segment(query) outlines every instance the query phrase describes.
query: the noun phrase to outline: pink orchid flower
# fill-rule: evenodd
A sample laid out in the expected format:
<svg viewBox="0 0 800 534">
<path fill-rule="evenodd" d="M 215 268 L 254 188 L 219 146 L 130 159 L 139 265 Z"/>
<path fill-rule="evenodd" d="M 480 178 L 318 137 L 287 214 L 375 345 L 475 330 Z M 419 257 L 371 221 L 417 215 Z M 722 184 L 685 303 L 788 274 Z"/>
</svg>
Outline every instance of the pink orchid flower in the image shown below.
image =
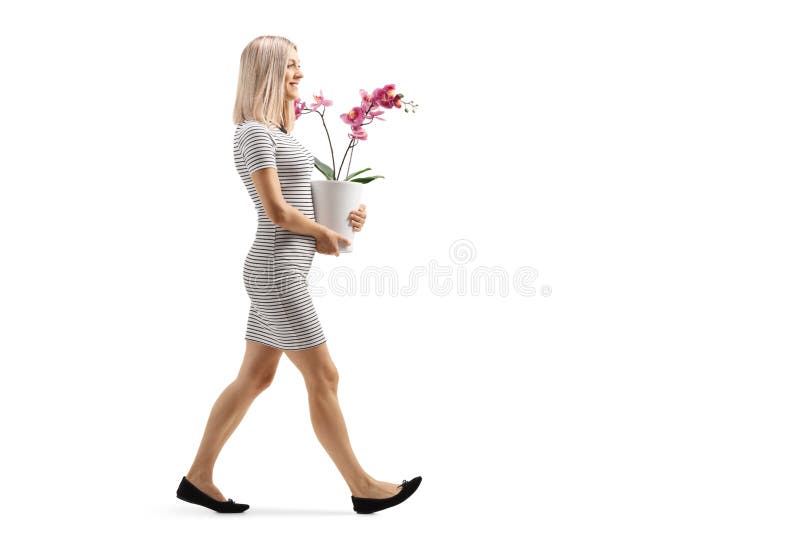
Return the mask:
<svg viewBox="0 0 800 534">
<path fill-rule="evenodd" d="M 299 98 L 298 98 L 294 100 L 294 105 L 295 119 L 299 118 L 302 112 L 306 107 L 306 105 L 304 101 L 303 101 Z"/>
<path fill-rule="evenodd" d="M 373 103 L 372 95 L 363 89 L 360 89 L 361 101 L 361 106 L 365 111 L 370 108 Z"/>
<path fill-rule="evenodd" d="M 363 140 L 367 140 L 367 133 L 364 129 L 359 126 L 351 128 L 352 132 L 348 134 L 349 139 Z"/>
<path fill-rule="evenodd" d="M 402 107 L 401 100 L 403 95 L 399 94 L 396 94 L 395 88 L 395 84 L 388 84 L 381 88 L 374 89 L 372 97 L 373 101 L 382 107 L 387 108 Z"/>
<path fill-rule="evenodd" d="M 333 101 L 324 98 L 322 91 L 321 89 L 318 96 L 313 94 L 314 102 L 309 109 L 313 110 L 317 110 L 321 106 L 331 106 L 333 103 Z"/>
<path fill-rule="evenodd" d="M 384 121 L 387 120 L 378 116 L 384 114 L 384 111 L 379 109 L 373 109 L 375 110 L 370 110 L 368 114 L 368 118 L 372 119 L 372 118 Z"/>
<path fill-rule="evenodd" d="M 351 125 L 351 128 L 360 127 L 364 121 L 366 116 L 364 110 L 360 107 L 353 107 L 349 112 L 345 114 L 341 114 L 340 117 L 344 122 Z"/>
</svg>

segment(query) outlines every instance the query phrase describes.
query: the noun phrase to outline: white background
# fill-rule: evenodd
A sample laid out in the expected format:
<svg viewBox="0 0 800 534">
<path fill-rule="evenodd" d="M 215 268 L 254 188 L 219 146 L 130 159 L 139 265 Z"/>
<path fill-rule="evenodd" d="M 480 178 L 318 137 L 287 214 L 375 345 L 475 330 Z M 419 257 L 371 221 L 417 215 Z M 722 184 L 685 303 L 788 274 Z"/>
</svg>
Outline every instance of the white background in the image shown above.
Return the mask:
<svg viewBox="0 0 800 534">
<path fill-rule="evenodd" d="M 659 2 L 403 3 L 349 2 L 34 2 L 4 8 L 0 30 L 3 75 L 0 214 L 2 225 L 2 523 L 17 523 L 14 532 L 70 527 L 93 533 L 177 529 L 195 532 L 379 532 L 440 531 L 448 527 L 554 533 L 797 532 L 798 474 L 798 207 L 798 18 L 789 2 L 692 1 Z M 318 294 L 314 298 L 340 378 L 339 397 L 356 455 L 372 476 L 395 483 L 422 474 L 424 483 L 407 503 L 367 517 L 353 513 L 348 488 L 312 432 L 301 373 L 284 356 L 273 386 L 257 399 L 219 457 L 214 481 L 226 496 L 252 505 L 244 515 L 225 516 L 176 500 L 174 492 L 194 457 L 211 405 L 242 363 L 248 302 L 240 272 L 256 228 L 255 212 L 233 164 L 231 118 L 240 51 L 253 37 L 281 34 L 296 42 L 305 76 L 300 95 L 307 100 L 320 89 L 335 102 L 326 117 L 339 159 L 348 140 L 339 115 L 358 103 L 359 91 L 390 83 L 420 106 L 415 114 L 392 110 L 368 127 L 369 139 L 358 146 L 351 169 L 369 166 L 387 177 L 364 187 L 368 218 L 351 254 L 315 257 L 320 289 L 334 267 L 347 267 L 359 278 L 371 268 L 393 269 L 404 286 L 414 266 L 460 267 L 469 281 L 484 267 L 510 277 L 521 268 L 536 269 L 533 296 L 481 286 L 464 292 L 433 290 L 426 281 L 406 296 L 363 287 L 346 295 Z M 298 121 L 295 135 L 323 159 L 328 147 L 318 117 Z"/>
</svg>

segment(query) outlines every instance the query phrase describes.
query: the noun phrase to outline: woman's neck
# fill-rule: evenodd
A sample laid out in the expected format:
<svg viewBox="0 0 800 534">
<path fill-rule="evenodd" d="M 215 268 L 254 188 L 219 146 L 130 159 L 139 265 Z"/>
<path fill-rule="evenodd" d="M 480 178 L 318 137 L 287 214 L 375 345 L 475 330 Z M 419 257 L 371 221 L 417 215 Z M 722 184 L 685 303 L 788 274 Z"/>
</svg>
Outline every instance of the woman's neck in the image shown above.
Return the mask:
<svg viewBox="0 0 800 534">
<path fill-rule="evenodd" d="M 285 127 L 276 123 L 275 122 L 270 120 L 269 122 L 277 127 L 284 133 L 288 133 L 288 132 Z"/>
</svg>

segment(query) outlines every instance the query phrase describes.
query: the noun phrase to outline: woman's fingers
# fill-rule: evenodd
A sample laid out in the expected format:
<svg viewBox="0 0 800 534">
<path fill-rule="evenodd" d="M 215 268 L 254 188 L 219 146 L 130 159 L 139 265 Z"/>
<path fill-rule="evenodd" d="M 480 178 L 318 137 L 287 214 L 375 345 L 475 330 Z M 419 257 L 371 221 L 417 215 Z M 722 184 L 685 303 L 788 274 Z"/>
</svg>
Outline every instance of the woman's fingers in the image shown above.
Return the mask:
<svg viewBox="0 0 800 534">
<path fill-rule="evenodd" d="M 351 225 L 354 231 L 360 231 L 362 226 L 366 219 L 366 213 L 364 204 L 360 204 L 359 210 L 351 210 L 350 215 Z"/>
</svg>

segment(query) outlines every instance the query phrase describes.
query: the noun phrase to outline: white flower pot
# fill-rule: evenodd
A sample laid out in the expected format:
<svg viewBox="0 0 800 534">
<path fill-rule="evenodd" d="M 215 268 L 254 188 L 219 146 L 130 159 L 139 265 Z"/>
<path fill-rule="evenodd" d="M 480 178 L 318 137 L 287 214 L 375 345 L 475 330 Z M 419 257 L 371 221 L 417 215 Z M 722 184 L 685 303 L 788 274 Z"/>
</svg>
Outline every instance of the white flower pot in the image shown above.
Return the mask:
<svg viewBox="0 0 800 534">
<path fill-rule="evenodd" d="M 352 245 L 355 233 L 350 223 L 350 211 L 357 210 L 360 206 L 364 184 L 350 181 L 328 180 L 312 180 L 311 185 L 313 204 L 316 222 L 333 230 L 344 236 L 351 242 L 350 246 L 339 242 L 339 252 L 352 252 Z"/>
</svg>

